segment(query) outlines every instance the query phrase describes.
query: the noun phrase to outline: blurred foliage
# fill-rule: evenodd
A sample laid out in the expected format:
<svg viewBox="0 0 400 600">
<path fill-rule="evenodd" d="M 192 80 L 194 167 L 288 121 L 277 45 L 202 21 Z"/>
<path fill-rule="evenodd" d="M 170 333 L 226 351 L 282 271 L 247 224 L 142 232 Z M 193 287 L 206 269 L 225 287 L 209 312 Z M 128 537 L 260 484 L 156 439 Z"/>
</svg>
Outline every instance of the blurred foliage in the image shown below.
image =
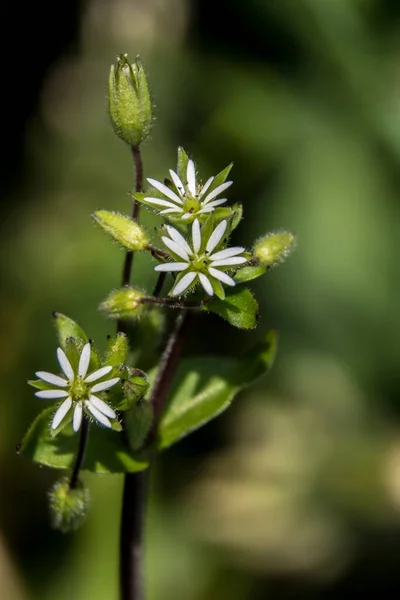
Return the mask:
<svg viewBox="0 0 400 600">
<path fill-rule="evenodd" d="M 89 214 L 99 208 L 127 212 L 133 173 L 130 156 L 107 122 L 106 95 L 109 65 L 120 52 L 139 53 L 150 76 L 157 120 L 150 140 L 143 149 L 146 176 L 160 179 L 175 162 L 177 145 L 182 145 L 195 157 L 204 180 L 233 160 L 231 202 L 243 202 L 245 219 L 232 238 L 249 245 L 267 231 L 284 227 L 297 235 L 298 248 L 286 264 L 254 282 L 261 315 L 256 331 L 235 331 L 215 315 L 200 316 L 186 354 L 209 352 L 213 355 L 243 353 L 273 325 L 280 331 L 280 349 L 270 376 L 239 396 L 227 414 L 164 453 L 153 471 L 153 494 L 148 522 L 147 565 L 150 598 L 255 600 L 344 596 L 355 591 L 384 593 L 396 583 L 400 550 L 400 413 L 398 400 L 400 349 L 398 252 L 400 128 L 400 5 L 393 0 L 317 0 L 221 1 L 218 13 L 211 1 L 157 0 L 90 0 L 81 6 L 78 50 L 61 54 L 44 79 L 37 108 L 26 125 L 25 166 L 20 180 L 9 193 L 2 228 L 1 346 L 0 455 L 0 575 L 4 597 L 10 600 L 117 599 L 117 556 L 121 484 L 120 476 L 86 477 L 93 501 L 87 525 L 75 535 L 64 536 L 50 529 L 45 497 L 55 474 L 14 456 L 14 447 L 43 404 L 24 383 L 39 368 L 53 370 L 55 339 L 50 313 L 56 309 L 78 320 L 92 338 L 103 341 L 115 329 L 95 309 L 119 282 L 123 256 L 91 223 Z M 135 284 L 149 289 L 154 283 L 148 256 L 135 258 Z M 142 212 L 146 228 L 156 225 L 151 212 Z"/>
</svg>

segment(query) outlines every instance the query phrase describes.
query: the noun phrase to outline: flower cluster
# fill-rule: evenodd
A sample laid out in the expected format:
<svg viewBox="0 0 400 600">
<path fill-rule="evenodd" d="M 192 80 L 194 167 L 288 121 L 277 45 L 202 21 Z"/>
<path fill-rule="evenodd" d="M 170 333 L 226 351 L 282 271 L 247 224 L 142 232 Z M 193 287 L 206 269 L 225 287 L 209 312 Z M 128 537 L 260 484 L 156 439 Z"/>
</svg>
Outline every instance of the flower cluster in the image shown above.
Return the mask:
<svg viewBox="0 0 400 600">
<path fill-rule="evenodd" d="M 40 398 L 47 399 L 64 399 L 54 415 L 51 426 L 53 430 L 57 429 L 61 424 L 66 425 L 72 420 L 72 425 L 75 432 L 80 429 L 84 412 L 93 418 L 100 424 L 108 428 L 112 427 L 110 419 L 116 419 L 117 415 L 110 406 L 95 394 L 103 392 L 116 384 L 120 378 L 116 377 L 108 380 L 103 378 L 111 372 L 112 366 L 105 366 L 87 375 L 91 354 L 91 345 L 88 343 L 83 346 L 76 373 L 62 348 L 57 349 L 58 361 L 65 377 L 42 371 L 36 372 L 36 376 L 47 384 L 54 385 L 54 389 L 39 390 L 35 395 Z"/>
<path fill-rule="evenodd" d="M 180 272 L 170 295 L 178 296 L 186 292 L 198 279 L 207 294 L 212 297 L 215 288 L 220 282 L 229 286 L 235 286 L 235 281 L 225 271 L 233 267 L 247 262 L 247 258 L 241 255 L 246 250 L 242 247 L 235 247 L 227 248 L 214 252 L 223 239 L 228 224 L 225 219 L 217 225 L 208 238 L 203 236 L 199 221 L 195 219 L 192 225 L 192 237 L 191 246 L 178 230 L 166 224 L 166 229 L 169 236 L 162 236 L 163 243 L 168 247 L 175 262 L 169 262 L 161 264 L 155 267 L 155 271 L 170 272 Z"/>
</svg>

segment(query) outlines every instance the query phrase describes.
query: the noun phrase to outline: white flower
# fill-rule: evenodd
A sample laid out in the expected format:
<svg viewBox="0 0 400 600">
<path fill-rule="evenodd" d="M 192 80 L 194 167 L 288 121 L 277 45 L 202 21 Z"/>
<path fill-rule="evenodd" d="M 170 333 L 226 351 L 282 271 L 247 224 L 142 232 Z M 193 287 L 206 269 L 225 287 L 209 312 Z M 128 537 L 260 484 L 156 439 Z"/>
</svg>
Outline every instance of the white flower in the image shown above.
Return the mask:
<svg viewBox="0 0 400 600">
<path fill-rule="evenodd" d="M 174 272 L 181 272 L 183 276 L 179 276 L 171 292 L 174 297 L 182 294 L 198 279 L 207 294 L 211 297 L 214 292 L 212 283 L 217 281 L 230 286 L 235 286 L 235 281 L 223 270 L 247 262 L 247 258 L 239 255 L 245 251 L 244 247 L 236 247 L 226 248 L 213 253 L 215 249 L 222 240 L 227 227 L 227 221 L 223 220 L 214 229 L 207 240 L 203 239 L 199 221 L 196 219 L 192 225 L 192 245 L 190 246 L 181 233 L 171 226 L 166 226 L 169 237 L 161 237 L 164 243 L 172 253 L 173 257 L 177 256 L 177 262 L 170 262 L 161 264 L 155 267 L 155 271 Z"/>
<path fill-rule="evenodd" d="M 97 382 L 112 370 L 112 366 L 105 366 L 87 375 L 91 353 L 91 346 L 88 342 L 83 348 L 80 356 L 78 368 L 76 373 L 62 348 L 57 349 L 58 361 L 65 377 L 42 371 L 36 372 L 36 376 L 46 383 L 53 385 L 55 389 L 42 390 L 35 393 L 37 397 L 45 399 L 54 399 L 65 398 L 57 410 L 52 421 L 51 428 L 56 429 L 70 412 L 70 418 L 67 422 L 72 419 L 75 433 L 80 428 L 84 411 L 90 413 L 98 422 L 106 427 L 112 427 L 110 419 L 116 419 L 117 415 L 109 405 L 94 394 L 109 389 L 119 381 L 119 377 Z"/>
<path fill-rule="evenodd" d="M 160 215 L 169 215 L 180 218 L 183 220 L 190 220 L 195 218 L 200 215 L 212 212 L 218 206 L 226 202 L 227 198 L 216 199 L 219 195 L 227 189 L 233 182 L 229 181 L 223 183 L 208 192 L 213 183 L 215 177 L 210 177 L 203 186 L 199 185 L 196 180 L 195 166 L 193 161 L 189 160 L 187 164 L 186 178 L 187 182 L 183 182 L 175 171 L 170 170 L 170 175 L 177 192 L 172 190 L 164 184 L 149 177 L 147 180 L 154 188 L 164 196 L 164 199 L 149 196 L 143 199 L 146 203 L 160 210 Z"/>
</svg>

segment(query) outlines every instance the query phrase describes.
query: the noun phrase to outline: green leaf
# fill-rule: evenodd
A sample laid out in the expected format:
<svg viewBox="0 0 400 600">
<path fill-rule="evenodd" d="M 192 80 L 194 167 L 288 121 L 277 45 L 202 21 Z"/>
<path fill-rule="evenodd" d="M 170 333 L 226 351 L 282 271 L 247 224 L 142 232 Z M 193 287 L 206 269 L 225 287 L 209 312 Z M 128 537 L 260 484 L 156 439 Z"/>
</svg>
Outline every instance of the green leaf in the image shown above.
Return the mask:
<svg viewBox="0 0 400 600">
<path fill-rule="evenodd" d="M 226 293 L 225 301 L 214 297 L 201 308 L 203 310 L 217 314 L 234 326 L 243 329 L 251 329 L 255 327 L 258 315 L 258 303 L 248 289 L 243 289 L 239 290 L 235 288 Z"/>
<path fill-rule="evenodd" d="M 124 417 L 124 425 L 132 450 L 138 450 L 142 447 L 149 432 L 153 421 L 153 410 L 151 405 L 147 400 L 142 400 L 133 406 L 132 409 L 127 412 Z"/>
<path fill-rule="evenodd" d="M 208 194 L 225 182 L 233 166 L 233 163 L 232 163 L 228 165 L 228 166 L 215 176 L 213 181 L 209 188 L 208 187 L 207 194 Z"/>
<path fill-rule="evenodd" d="M 67 348 L 66 340 L 71 337 L 81 339 L 85 343 L 89 341 L 87 336 L 80 326 L 74 321 L 62 313 L 54 312 L 53 315 L 58 337 L 59 343 L 65 352 Z"/>
<path fill-rule="evenodd" d="M 188 155 L 182 147 L 179 147 L 178 150 L 177 169 L 177 173 L 179 177 L 184 184 L 187 183 L 187 166 L 189 159 Z"/>
<path fill-rule="evenodd" d="M 79 442 L 79 435 L 73 432 L 71 424 L 65 427 L 57 436 L 53 437 L 50 432 L 50 422 L 54 412 L 53 406 L 39 414 L 27 432 L 18 449 L 19 453 L 36 462 L 47 466 L 59 469 L 72 469 Z M 123 473 L 144 470 L 149 465 L 146 457 L 132 452 L 124 442 L 124 436 L 112 430 L 103 428 L 93 424 L 90 428 L 87 448 L 83 465 L 83 469 L 98 473 Z"/>
<path fill-rule="evenodd" d="M 268 267 L 259 265 L 255 266 L 248 265 L 241 268 L 237 271 L 233 278 L 238 283 L 243 283 L 257 278 L 264 274 L 267 271 Z"/>
<path fill-rule="evenodd" d="M 217 356 L 197 357 L 184 360 L 178 370 L 173 386 L 168 406 L 160 422 L 156 444 L 159 449 L 166 448 L 194 430 L 198 428 L 217 416 L 228 407 L 237 393 L 242 389 L 266 373 L 272 365 L 276 353 L 277 343 L 277 334 L 272 329 L 258 345 L 248 354 L 244 360 Z"/>
</svg>

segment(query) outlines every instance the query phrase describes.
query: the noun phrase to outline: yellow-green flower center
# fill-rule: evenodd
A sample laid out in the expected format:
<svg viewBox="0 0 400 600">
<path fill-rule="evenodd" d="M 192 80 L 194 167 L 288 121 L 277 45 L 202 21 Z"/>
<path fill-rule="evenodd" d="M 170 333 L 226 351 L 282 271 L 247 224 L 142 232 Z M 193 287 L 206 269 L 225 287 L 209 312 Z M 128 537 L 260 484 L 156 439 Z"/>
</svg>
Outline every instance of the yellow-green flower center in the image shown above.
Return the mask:
<svg viewBox="0 0 400 600">
<path fill-rule="evenodd" d="M 79 401 L 83 399 L 83 398 L 87 398 L 88 392 L 88 391 L 87 387 L 82 378 L 78 376 L 72 383 L 70 387 L 70 392 L 71 396 L 74 401 Z"/>
</svg>

